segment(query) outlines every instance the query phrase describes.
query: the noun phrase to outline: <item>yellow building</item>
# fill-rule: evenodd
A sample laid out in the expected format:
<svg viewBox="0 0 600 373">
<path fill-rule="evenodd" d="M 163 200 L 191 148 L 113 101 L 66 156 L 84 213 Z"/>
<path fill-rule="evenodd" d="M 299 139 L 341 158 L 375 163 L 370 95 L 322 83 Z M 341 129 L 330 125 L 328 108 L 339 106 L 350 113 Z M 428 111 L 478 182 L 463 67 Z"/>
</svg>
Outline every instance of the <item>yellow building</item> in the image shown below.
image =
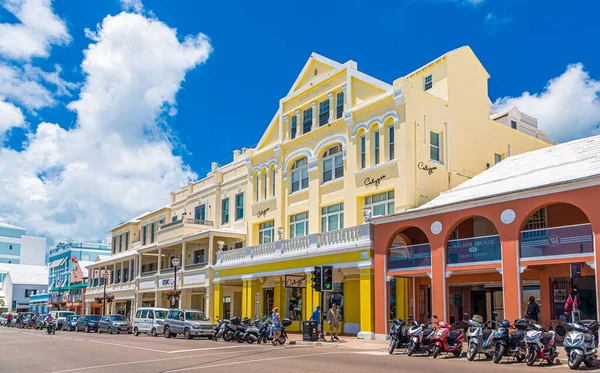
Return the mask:
<svg viewBox="0 0 600 373">
<path fill-rule="evenodd" d="M 546 134 L 538 129 L 536 120 L 515 109 L 503 114 L 492 111 L 487 88 L 488 74 L 470 48 L 463 46 L 388 84 L 358 71 L 356 62 L 339 63 L 313 53 L 284 98 L 256 147 L 235 153 L 233 163 L 214 169 L 206 178 L 171 195 L 171 205 L 112 229 L 113 246 L 117 248 L 128 228 L 139 242 L 144 227 L 158 221 L 156 239 L 115 253 L 110 260 L 94 264 L 93 268 L 119 271 L 121 262 L 131 262 L 132 274 L 128 276 L 133 291 L 126 294 L 136 307 L 144 304 L 167 305 L 163 294 L 172 284 L 173 273 L 168 260 L 173 255 L 186 258 L 177 279 L 184 290 L 181 306 L 202 309 L 211 317 L 256 316 L 269 314 L 273 306 L 278 306 L 283 316 L 296 321 L 308 319 L 316 306 L 337 303 L 342 312 L 343 332 L 367 338 L 373 338 L 373 258 L 370 216 L 386 215 L 419 206 L 509 156 L 548 146 Z M 323 295 L 313 292 L 310 273 L 317 265 L 334 265 L 334 290 Z M 193 253 L 204 249 L 206 264 L 194 266 Z M 241 193 L 243 218 L 233 219 L 239 207 L 235 202 Z M 91 293 L 100 294 L 102 281 L 92 281 Z M 111 292 L 116 296 L 124 284 L 111 285 Z M 198 209 L 201 204 L 205 205 L 208 223 Z M 194 222 L 180 221 L 185 214 L 192 214 Z M 289 330 L 300 330 L 299 322 L 294 322 Z M 230 219 L 225 222 L 223 208 L 228 212 Z M 176 216 L 177 222 L 163 224 Z"/>
</svg>

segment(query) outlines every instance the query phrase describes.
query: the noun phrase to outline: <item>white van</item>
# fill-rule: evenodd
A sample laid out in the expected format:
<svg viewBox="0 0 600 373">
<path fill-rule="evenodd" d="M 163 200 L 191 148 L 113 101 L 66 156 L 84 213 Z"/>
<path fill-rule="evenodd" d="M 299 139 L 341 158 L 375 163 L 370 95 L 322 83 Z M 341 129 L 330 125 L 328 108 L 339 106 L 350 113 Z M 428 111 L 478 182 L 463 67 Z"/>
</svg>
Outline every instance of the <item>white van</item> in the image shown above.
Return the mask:
<svg viewBox="0 0 600 373">
<path fill-rule="evenodd" d="M 48 313 L 53 317 L 55 321 L 57 330 L 62 330 L 62 324 L 67 321 L 66 320 L 67 316 L 75 315 L 75 313 L 71 311 L 52 311 Z"/>
<path fill-rule="evenodd" d="M 141 333 L 145 333 L 154 336 L 162 335 L 163 331 L 163 324 L 169 310 L 165 308 L 143 307 L 137 310 L 133 318 L 133 332 L 136 337 Z"/>
</svg>

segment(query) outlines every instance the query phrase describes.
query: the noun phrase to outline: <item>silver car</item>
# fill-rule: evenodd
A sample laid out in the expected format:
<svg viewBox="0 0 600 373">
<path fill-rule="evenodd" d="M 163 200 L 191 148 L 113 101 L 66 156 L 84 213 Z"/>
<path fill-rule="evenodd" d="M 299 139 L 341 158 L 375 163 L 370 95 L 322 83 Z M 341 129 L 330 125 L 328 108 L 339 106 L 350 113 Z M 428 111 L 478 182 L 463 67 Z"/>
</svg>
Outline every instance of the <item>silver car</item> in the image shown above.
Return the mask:
<svg viewBox="0 0 600 373">
<path fill-rule="evenodd" d="M 212 338 L 213 330 L 213 326 L 211 322 L 209 322 L 203 312 L 197 310 L 171 309 L 165 318 L 163 331 L 165 338 L 175 337 L 179 334 L 183 334 L 185 339 L 192 339 L 195 337 L 203 337 Z"/>
</svg>

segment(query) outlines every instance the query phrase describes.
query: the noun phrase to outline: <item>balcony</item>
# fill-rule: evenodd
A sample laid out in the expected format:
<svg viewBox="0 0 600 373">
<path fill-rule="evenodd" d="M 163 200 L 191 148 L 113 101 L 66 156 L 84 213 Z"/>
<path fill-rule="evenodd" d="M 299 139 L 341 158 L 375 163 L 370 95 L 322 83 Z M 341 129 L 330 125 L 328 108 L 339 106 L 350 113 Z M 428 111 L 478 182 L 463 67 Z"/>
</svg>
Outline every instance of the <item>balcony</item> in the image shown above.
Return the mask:
<svg viewBox="0 0 600 373">
<path fill-rule="evenodd" d="M 525 231 L 521 232 L 521 259 L 538 259 L 545 258 L 550 259 L 554 258 L 580 256 L 593 255 L 594 250 L 593 245 L 592 230 L 590 224 L 575 225 Z"/>
<path fill-rule="evenodd" d="M 161 226 L 158 232 L 158 242 L 166 242 L 180 239 L 184 237 L 192 235 L 201 231 L 207 230 L 212 228 L 214 224 L 212 221 L 206 220 L 190 219 L 189 218 L 175 221 Z"/>
<path fill-rule="evenodd" d="M 392 271 L 413 269 L 430 268 L 431 266 L 431 256 L 430 243 L 422 244 L 390 248 L 390 254 L 388 271 Z"/>
<path fill-rule="evenodd" d="M 499 235 L 486 236 L 453 240 L 448 241 L 447 247 L 448 249 L 448 258 L 447 263 L 449 266 L 456 265 L 464 265 L 501 261 L 501 244 Z"/>
<path fill-rule="evenodd" d="M 361 246 L 365 249 L 371 249 L 371 232 L 369 223 L 360 226 L 352 227 L 334 231 L 313 234 L 306 236 L 289 239 L 242 248 L 219 252 L 217 254 L 217 266 L 227 266 L 244 262 L 257 261 L 263 259 L 267 260 L 276 258 L 298 256 L 303 255 L 341 248 L 350 247 L 355 248 Z"/>
</svg>

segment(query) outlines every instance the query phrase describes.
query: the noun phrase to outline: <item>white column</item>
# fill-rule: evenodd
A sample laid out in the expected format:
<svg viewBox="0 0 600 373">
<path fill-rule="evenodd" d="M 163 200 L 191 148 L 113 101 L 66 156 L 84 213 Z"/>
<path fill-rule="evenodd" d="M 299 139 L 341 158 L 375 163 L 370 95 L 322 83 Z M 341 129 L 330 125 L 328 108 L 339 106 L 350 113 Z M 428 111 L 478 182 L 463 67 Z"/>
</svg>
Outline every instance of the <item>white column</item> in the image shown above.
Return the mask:
<svg viewBox="0 0 600 373">
<path fill-rule="evenodd" d="M 157 268 L 159 276 L 161 274 L 162 260 L 162 250 L 160 247 L 158 250 L 158 266 Z"/>
<path fill-rule="evenodd" d="M 134 261 L 130 259 L 129 261 L 128 272 L 128 282 L 132 282 L 133 280 L 132 276 L 134 272 L 133 273 L 133 269 Z"/>
<path fill-rule="evenodd" d="M 116 269 L 117 271 L 116 267 L 116 263 L 113 264 L 112 279 L 112 284 L 116 284 L 116 272 L 117 274 Z"/>
<path fill-rule="evenodd" d="M 205 314 L 210 322 L 211 320 L 212 322 L 213 314 L 212 316 L 213 311 L 212 306 L 213 291 L 212 284 L 207 287 L 206 286 L 205 305 Z"/>
<path fill-rule="evenodd" d="M 137 276 L 139 277 L 141 276 L 141 272 L 142 264 L 143 254 L 140 253 L 138 256 L 137 261 Z"/>
<path fill-rule="evenodd" d="M 182 273 L 185 269 L 186 255 L 186 243 L 187 242 L 183 241 L 182 246 L 181 264 L 181 269 Z"/>
<path fill-rule="evenodd" d="M 209 257 L 208 258 L 208 263 L 209 265 L 213 265 L 215 264 L 214 261 L 213 256 L 214 258 L 214 238 L 212 234 L 213 233 L 209 233 L 209 237 L 208 252 Z"/>
<path fill-rule="evenodd" d="M 316 104 L 315 101 L 313 101 L 311 102 L 312 114 L 312 123 L 311 130 L 316 130 L 314 129 L 318 128 L 318 109 Z"/>
<path fill-rule="evenodd" d="M 123 283 L 124 281 L 124 262 L 123 260 L 120 264 L 120 283 Z"/>
<path fill-rule="evenodd" d="M 161 307 L 160 301 L 159 300 L 158 291 L 155 291 L 155 307 Z"/>
</svg>

